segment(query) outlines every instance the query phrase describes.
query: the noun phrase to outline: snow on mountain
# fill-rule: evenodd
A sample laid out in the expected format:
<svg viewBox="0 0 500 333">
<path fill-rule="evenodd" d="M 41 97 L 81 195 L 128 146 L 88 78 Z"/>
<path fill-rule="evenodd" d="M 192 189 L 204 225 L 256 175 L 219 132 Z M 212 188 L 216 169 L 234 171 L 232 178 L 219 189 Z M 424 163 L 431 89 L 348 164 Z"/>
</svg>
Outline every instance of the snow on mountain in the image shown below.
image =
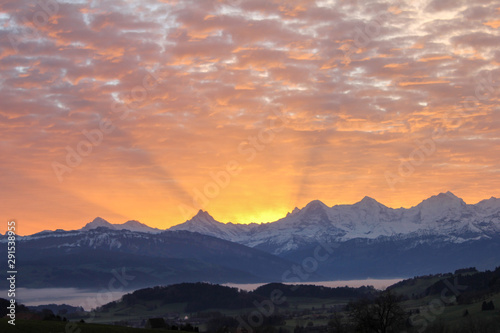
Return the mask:
<svg viewBox="0 0 500 333">
<path fill-rule="evenodd" d="M 245 235 L 240 234 L 238 239 L 233 240 L 245 245 L 258 248 L 277 254 L 287 251 L 295 250 L 302 246 L 312 242 L 316 239 L 342 236 L 345 232 L 334 225 L 332 225 L 328 217 L 328 206 L 318 200 L 314 200 L 300 210 L 294 210 L 294 212 L 275 222 L 260 224 L 254 224 L 250 232 Z M 275 248 L 279 250 L 270 250 L 270 248 Z"/>
<path fill-rule="evenodd" d="M 96 229 L 102 227 L 113 230 L 121 230 L 123 229 L 131 231 L 151 233 L 159 233 L 163 231 L 159 229 L 150 227 L 146 225 L 134 220 L 128 221 L 122 224 L 112 224 L 100 217 L 96 217 L 92 222 L 87 223 L 84 227 L 79 230 L 86 231 Z"/>
<path fill-rule="evenodd" d="M 221 239 L 233 241 L 240 240 L 240 237 L 250 231 L 254 224 L 248 225 L 228 223 L 226 224 L 217 221 L 207 212 L 199 209 L 199 212 L 191 219 L 179 225 L 171 227 L 169 230 L 185 230 L 193 232 L 197 232 L 203 234 L 216 237 Z"/>
<path fill-rule="evenodd" d="M 373 240 L 391 237 L 398 239 L 420 238 L 424 241 L 433 237 L 457 243 L 475 239 L 489 239 L 500 235 L 500 199 L 492 198 L 481 201 L 474 205 L 468 204 L 449 191 L 430 197 L 414 207 L 394 209 L 386 206 L 369 197 L 365 197 L 360 201 L 351 205 L 338 205 L 329 207 L 319 200 L 312 201 L 302 208 L 296 208 L 283 218 L 273 222 L 244 224 L 222 223 L 214 219 L 208 212 L 201 210 L 191 219 L 168 229 L 176 231 L 185 230 L 219 238 L 280 255 L 321 242 L 340 243 L 355 239 L 366 239 Z M 98 217 L 78 231 L 86 231 L 102 228 L 117 230 L 125 229 L 133 232 L 152 233 L 159 233 L 164 230 L 153 228 L 134 220 L 121 224 L 112 224 L 102 218 Z M 46 237 L 45 232 L 26 237 Z"/>
<path fill-rule="evenodd" d="M 297 208 L 280 220 L 269 223 L 246 225 L 217 222 L 208 213 L 200 211 L 193 219 L 171 228 L 171 230 L 184 230 L 198 232 L 266 250 L 275 254 L 295 250 L 302 246 L 320 241 L 333 242 L 342 242 L 357 238 L 374 239 L 381 237 L 396 237 L 443 236 L 451 242 L 462 242 L 470 239 L 489 238 L 494 234 L 500 234 L 500 200 L 495 198 L 482 201 L 475 205 L 469 205 L 449 191 L 430 197 L 410 209 L 401 208 L 397 209 L 389 208 L 369 197 L 365 197 L 360 201 L 352 205 L 338 205 L 330 207 L 318 200 L 314 200 L 301 209 Z"/>
<path fill-rule="evenodd" d="M 390 274 L 394 276 L 424 274 L 438 270 L 480 265 L 485 268 L 498 264 L 498 250 L 500 246 L 500 199 L 491 198 L 472 205 L 465 202 L 449 191 L 430 197 L 414 207 L 392 209 L 367 196 L 353 205 L 338 205 L 330 207 L 318 200 L 312 201 L 302 208 L 297 208 L 276 222 L 244 224 L 222 223 L 214 219 L 208 212 L 200 210 L 194 217 L 164 232 L 133 220 L 122 224 L 112 224 L 99 217 L 78 230 L 66 231 L 62 230 L 48 231 L 18 238 L 26 251 L 31 251 L 30 259 L 36 254 L 43 258 L 51 258 L 52 254 L 67 256 L 71 265 L 74 254 L 97 250 L 107 254 L 107 258 L 111 263 L 116 258 L 133 259 L 137 256 L 175 258 L 169 264 L 182 265 L 172 271 L 180 270 L 187 276 L 192 273 L 192 260 L 197 260 L 201 268 L 194 275 L 205 274 L 221 263 L 225 268 L 214 272 L 215 276 L 221 277 L 228 264 L 235 279 L 242 273 L 247 279 L 254 271 L 267 277 L 278 278 L 290 267 L 288 263 L 277 261 L 271 254 L 298 263 L 314 254 L 319 244 L 334 249 L 318 269 L 318 273 L 339 278 L 363 278 Z M 0 234 L 0 243 L 7 243 L 7 237 Z M 159 265 L 156 271 L 164 271 L 168 266 Z M 161 264 L 162 260 L 151 260 L 151 264 Z M 144 258 L 138 262 L 142 271 Z M 133 267 L 138 263 L 132 260 L 129 266 Z M 211 267 L 207 272 L 205 262 Z M 255 258 L 260 258 L 256 267 Z M 32 281 L 38 281 L 38 274 Z"/>
<path fill-rule="evenodd" d="M 378 202 L 374 199 L 370 197 L 366 196 L 359 202 L 352 205 L 352 206 L 362 210 L 369 211 L 379 211 L 387 208 L 387 207 Z"/>
<path fill-rule="evenodd" d="M 146 225 L 135 220 L 131 220 L 119 225 L 114 225 L 119 229 L 124 229 L 132 231 L 142 232 L 153 233 L 158 233 L 164 231 L 159 229 L 150 227 Z"/>
<path fill-rule="evenodd" d="M 493 197 L 489 198 L 491 199 L 486 199 L 481 201 L 475 205 L 479 210 L 490 214 L 496 213 L 500 213 L 500 199 Z"/>
<path fill-rule="evenodd" d="M 419 208 L 421 221 L 424 223 L 434 223 L 438 221 L 447 222 L 451 220 L 458 219 L 463 215 L 463 213 L 469 210 L 469 208 L 463 200 L 457 197 L 452 192 L 446 192 L 429 198 L 420 203 L 416 208 Z"/>
<path fill-rule="evenodd" d="M 291 211 L 293 212 L 288 212 L 286 216 L 294 215 L 295 214 L 299 212 L 301 210 L 297 207 L 296 207 Z"/>
<path fill-rule="evenodd" d="M 19 258 L 26 268 L 23 278 L 23 286 L 33 287 L 61 285 L 67 287 L 97 287 L 108 282 L 114 269 L 134 278 L 128 281 L 137 286 L 177 283 L 189 281 L 206 281 L 216 283 L 238 282 L 245 283 L 276 281 L 293 264 L 287 260 L 256 249 L 249 248 L 239 244 L 201 234 L 184 231 L 166 231 L 159 233 L 149 233 L 124 230 L 119 224 L 120 231 L 102 226 L 95 229 L 45 232 L 19 238 Z M 42 267 L 50 274 L 41 274 L 37 273 Z M 7 242 L 0 239 L 0 244 Z M 128 223 L 134 226 L 138 223 Z"/>
<path fill-rule="evenodd" d="M 80 229 L 85 231 L 88 230 L 95 229 L 99 227 L 104 227 L 106 228 L 115 230 L 116 229 L 115 226 L 107 221 L 100 217 L 96 217 L 93 221 L 88 223 L 82 228 Z"/>
</svg>

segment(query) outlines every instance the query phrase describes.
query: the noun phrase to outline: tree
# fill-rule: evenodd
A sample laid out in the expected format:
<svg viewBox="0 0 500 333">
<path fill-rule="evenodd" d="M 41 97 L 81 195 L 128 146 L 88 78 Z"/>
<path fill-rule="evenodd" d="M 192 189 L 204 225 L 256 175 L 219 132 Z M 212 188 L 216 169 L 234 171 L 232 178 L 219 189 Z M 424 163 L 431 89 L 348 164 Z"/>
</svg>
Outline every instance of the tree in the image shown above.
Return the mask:
<svg viewBox="0 0 500 333">
<path fill-rule="evenodd" d="M 337 312 L 333 312 L 332 319 L 329 320 L 328 325 L 328 331 L 331 333 L 342 333 L 346 330 L 344 325 L 342 321 L 342 315 Z"/>
<path fill-rule="evenodd" d="M 484 301 L 483 301 L 481 310 L 484 311 L 490 311 L 495 309 L 495 307 L 493 303 L 493 301 L 488 302 Z"/>
<path fill-rule="evenodd" d="M 366 299 L 361 300 L 351 305 L 351 315 L 358 331 L 363 332 L 374 332 L 378 333 L 399 332 L 404 325 L 407 317 L 405 312 L 400 305 L 402 297 L 393 293 L 390 291 L 385 291 L 373 300 L 373 301 Z"/>
</svg>

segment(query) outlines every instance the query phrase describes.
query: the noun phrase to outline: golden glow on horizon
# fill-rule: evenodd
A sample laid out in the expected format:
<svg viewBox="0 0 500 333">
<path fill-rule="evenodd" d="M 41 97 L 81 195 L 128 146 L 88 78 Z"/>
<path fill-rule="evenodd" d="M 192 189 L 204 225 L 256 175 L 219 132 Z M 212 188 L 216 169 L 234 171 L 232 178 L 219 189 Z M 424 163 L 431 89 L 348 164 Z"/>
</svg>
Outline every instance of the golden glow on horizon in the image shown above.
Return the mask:
<svg viewBox="0 0 500 333">
<path fill-rule="evenodd" d="M 147 202 L 138 201 L 137 198 L 133 198 L 128 202 L 116 202 L 116 206 L 121 209 L 121 213 L 87 214 L 83 214 L 81 219 L 71 221 L 67 220 L 59 223 L 54 223 L 49 227 L 46 223 L 32 224 L 29 230 L 23 222 L 29 220 L 34 221 L 36 216 L 28 214 L 31 218 L 18 218 L 14 219 L 18 222 L 18 234 L 23 235 L 29 235 L 44 230 L 61 229 L 68 230 L 79 229 L 96 217 L 101 217 L 111 223 L 116 224 L 124 223 L 129 220 L 136 220 L 149 226 L 161 229 L 167 229 L 172 226 L 182 223 L 194 216 L 197 211 L 192 211 L 193 215 L 186 219 L 174 209 L 174 210 L 161 209 L 160 207 L 144 212 L 140 207 L 148 206 Z M 243 202 L 233 202 L 236 209 L 230 208 L 223 204 L 219 205 L 214 205 L 213 209 L 207 208 L 208 213 L 216 220 L 223 223 L 229 223 L 227 222 L 246 224 L 252 223 L 273 222 L 286 216 L 287 213 L 292 212 L 295 207 L 302 208 L 309 202 L 317 199 L 308 199 L 296 204 L 290 205 L 283 204 L 282 206 L 276 205 L 276 209 L 268 209 L 264 206 L 250 207 Z M 378 199 L 377 197 L 370 196 L 385 206 L 392 208 L 411 208 L 429 197 L 417 197 L 409 195 L 401 194 L 400 198 L 391 202 Z M 337 205 L 350 205 L 360 201 L 363 197 L 359 197 L 351 201 L 334 201 L 318 199 L 330 207 Z M 467 204 L 474 204 L 480 201 L 492 197 L 478 195 L 465 198 L 455 192 L 454 194 L 462 198 Z M 440 192 L 436 192 L 431 195 L 436 195 Z"/>
</svg>

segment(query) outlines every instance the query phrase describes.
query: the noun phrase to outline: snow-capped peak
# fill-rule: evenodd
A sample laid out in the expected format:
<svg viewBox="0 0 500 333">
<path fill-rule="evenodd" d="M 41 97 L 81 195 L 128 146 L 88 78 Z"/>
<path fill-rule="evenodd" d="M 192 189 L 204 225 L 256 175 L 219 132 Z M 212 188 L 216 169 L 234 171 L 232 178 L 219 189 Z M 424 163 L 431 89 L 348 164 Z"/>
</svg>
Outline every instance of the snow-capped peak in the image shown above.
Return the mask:
<svg viewBox="0 0 500 333">
<path fill-rule="evenodd" d="M 121 224 L 112 224 L 100 217 L 96 217 L 93 221 L 88 223 L 82 228 L 79 230 L 86 231 L 96 229 L 101 227 L 113 230 L 121 230 L 123 229 L 132 231 L 152 233 L 157 233 L 162 231 L 162 230 L 150 227 L 146 225 L 135 220 L 130 220 L 125 223 Z"/>
<path fill-rule="evenodd" d="M 388 208 L 371 197 L 365 196 L 362 200 L 358 202 L 353 205 L 354 207 L 359 208 L 366 210 L 371 210 L 375 209 L 379 210 L 382 208 Z"/>
<path fill-rule="evenodd" d="M 423 215 L 428 216 L 432 216 L 435 218 L 448 213 L 449 211 L 453 211 L 457 212 L 465 207 L 466 203 L 460 198 L 459 198 L 450 192 L 446 192 L 431 197 L 423 201 L 419 205 L 415 206 L 420 209 Z"/>
<path fill-rule="evenodd" d="M 310 202 L 301 210 L 304 212 L 313 212 L 324 211 L 324 209 L 328 209 L 328 206 L 323 203 L 322 201 L 318 200 L 314 200 Z"/>
<path fill-rule="evenodd" d="M 318 224 L 330 224 L 328 217 L 328 211 L 330 208 L 325 204 L 319 200 L 313 200 L 307 204 L 304 208 L 294 210 L 292 214 L 288 214 L 286 217 L 281 219 L 276 222 L 280 225 L 290 227 L 299 227 L 310 226 Z"/>
<path fill-rule="evenodd" d="M 200 224 L 220 224 L 218 223 L 222 224 L 222 223 L 217 221 L 206 211 L 204 211 L 200 209 L 196 215 L 190 220 L 186 221 L 187 222 L 195 223 Z"/>
<path fill-rule="evenodd" d="M 131 220 L 119 225 L 114 225 L 118 228 L 124 229 L 132 231 L 146 232 L 151 233 L 158 233 L 163 231 L 163 230 L 147 226 L 147 225 L 135 220 Z"/>
<path fill-rule="evenodd" d="M 139 221 L 134 220 L 130 220 L 126 222 L 122 225 L 125 225 L 137 227 L 142 227 L 147 225 L 144 224 L 139 222 Z"/>
<path fill-rule="evenodd" d="M 101 227 L 102 227 L 110 229 L 116 229 L 113 225 L 104 219 L 100 217 L 96 217 L 93 221 L 86 224 L 81 230 L 85 230 L 83 231 L 94 229 Z"/>
<path fill-rule="evenodd" d="M 247 225 L 228 223 L 226 224 L 215 220 L 207 211 L 199 210 L 197 214 L 192 218 L 181 224 L 172 227 L 168 230 L 185 230 L 195 232 L 228 240 L 235 240 L 239 239 L 239 235 L 249 230 L 252 226 Z"/>
<path fill-rule="evenodd" d="M 420 204 L 426 204 L 449 205 L 459 206 L 466 205 L 464 201 L 460 198 L 453 194 L 453 193 L 449 191 L 445 193 L 439 193 L 438 195 L 432 196 L 424 201 Z"/>
<path fill-rule="evenodd" d="M 289 217 L 287 216 L 291 216 L 296 214 L 301 211 L 300 210 L 298 207 L 296 207 L 291 211 L 293 212 L 288 212 L 286 216 Z"/>
<path fill-rule="evenodd" d="M 170 230 L 188 230 L 194 232 L 206 233 L 215 230 L 219 231 L 224 225 L 224 223 L 219 222 L 214 219 L 207 211 L 199 210 L 197 214 L 190 219 L 183 223 L 170 228 Z"/>
<path fill-rule="evenodd" d="M 478 208 L 483 211 L 487 212 L 491 214 L 498 212 L 500 212 L 500 200 L 499 198 L 491 197 L 490 199 L 486 199 L 481 201 L 475 205 Z"/>
</svg>

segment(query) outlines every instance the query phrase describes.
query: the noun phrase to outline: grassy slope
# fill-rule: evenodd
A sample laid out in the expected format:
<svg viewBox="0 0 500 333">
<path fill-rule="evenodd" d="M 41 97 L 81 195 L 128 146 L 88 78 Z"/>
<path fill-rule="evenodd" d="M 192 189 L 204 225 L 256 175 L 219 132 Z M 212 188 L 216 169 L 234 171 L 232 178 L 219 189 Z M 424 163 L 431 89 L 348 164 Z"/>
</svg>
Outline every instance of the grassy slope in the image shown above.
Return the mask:
<svg viewBox="0 0 500 333">
<path fill-rule="evenodd" d="M 442 320 L 451 323 L 458 323 L 462 320 L 464 312 L 467 309 L 471 318 L 485 319 L 489 318 L 492 319 L 496 317 L 500 320 L 500 294 L 497 294 L 485 300 L 488 301 L 492 300 L 496 308 L 492 311 L 481 311 L 482 301 L 471 304 L 450 306 L 445 308 L 444 312 L 438 317 Z"/>
<path fill-rule="evenodd" d="M 128 306 L 122 303 L 118 303 L 107 311 L 97 313 L 93 319 L 93 323 L 110 323 L 122 320 L 139 320 L 154 317 L 165 317 L 169 314 L 176 313 L 181 317 L 193 315 L 184 311 L 187 303 L 163 304 L 157 300 L 138 305 Z M 454 325 L 460 325 L 467 320 L 474 319 L 492 319 L 500 320 L 500 294 L 496 294 L 486 300 L 492 300 L 496 307 L 496 311 L 481 311 L 482 300 L 473 304 L 465 305 L 453 305 L 442 308 L 442 313 L 437 314 L 437 316 L 431 315 L 432 320 L 428 324 L 441 321 Z M 326 312 L 332 305 L 349 303 L 349 299 L 323 299 L 286 297 L 290 307 L 280 309 L 280 311 L 294 312 L 314 308 L 319 311 L 324 305 Z M 414 284 L 401 286 L 393 291 L 405 294 L 420 293 L 441 278 L 434 277 L 429 279 L 417 279 Z M 286 327 L 291 328 L 298 324 L 302 326 L 311 320 L 315 325 L 325 325 L 329 320 L 310 313 L 287 321 Z M 439 295 L 435 295 L 416 300 L 408 300 L 402 305 L 408 309 L 428 309 L 428 304 L 435 300 L 439 300 Z M 35 322 L 37 332 L 64 332 L 64 323 L 50 322 Z M 225 310 L 217 309 L 208 309 L 204 311 L 218 311 L 229 316 L 234 316 L 254 311 L 255 308 Z M 113 326 L 103 326 L 103 332 L 137 332 L 137 329 L 130 329 Z M 30 330 L 7 330 L 3 328 L 11 328 L 4 319 L 0 324 L 0 332 L 30 332 Z M 92 324 L 80 325 L 83 333 L 87 331 L 85 327 L 100 328 Z M 19 321 L 19 328 L 32 323 Z M 46 330 L 39 329 L 44 325 L 55 326 Z M 463 318 L 463 314 L 467 308 L 470 317 Z M 98 329 L 91 332 L 100 332 Z"/>
<path fill-rule="evenodd" d="M 166 304 L 161 305 L 161 301 L 148 301 L 140 305 L 128 306 L 119 302 L 114 306 L 105 312 L 98 312 L 93 320 L 95 322 L 108 323 L 122 320 L 133 319 L 131 320 L 149 318 L 157 316 L 165 316 L 169 313 L 177 313 L 182 317 L 191 315 L 191 313 L 185 312 L 184 309 L 187 303 Z M 350 300 L 341 298 L 324 299 L 316 298 L 308 298 L 286 297 L 289 307 L 287 308 L 279 307 L 283 310 L 295 311 L 314 308 L 321 309 L 323 305 L 327 308 L 333 305 L 343 304 L 347 304 Z M 240 309 L 219 309 L 215 308 L 203 310 L 204 312 L 217 311 L 229 316 L 235 316 L 239 314 L 254 311 L 255 307 Z"/>
<path fill-rule="evenodd" d="M 30 333 L 34 332 L 41 333 L 62 333 L 66 332 L 66 322 L 44 321 L 16 320 L 16 324 L 15 326 L 8 324 L 7 319 L 4 318 L 0 320 L 0 332 L 4 333 L 17 332 L 23 332 Z M 87 324 L 73 323 L 76 325 L 67 332 L 94 333 L 145 333 L 144 329 L 122 327 L 109 325 L 93 324 Z M 155 330 L 155 331 L 176 333 L 180 333 L 180 331 Z"/>
<path fill-rule="evenodd" d="M 434 276 L 429 278 L 419 278 L 410 282 L 408 281 L 403 285 L 390 289 L 394 292 L 401 295 L 404 295 L 411 298 L 412 294 L 417 294 L 423 293 L 426 289 L 434 284 L 440 280 L 445 278 Z"/>
<path fill-rule="evenodd" d="M 144 302 L 144 304 L 130 306 L 126 306 L 122 303 L 119 303 L 107 311 L 103 312 L 97 312 L 92 320 L 97 323 L 110 323 L 122 320 L 138 320 L 155 317 L 163 317 L 170 313 L 175 313 L 184 314 L 184 309 L 187 303 L 178 303 L 162 305 L 160 300 Z"/>
<path fill-rule="evenodd" d="M 436 320 L 441 320 L 452 323 L 458 323 L 462 321 L 463 315 L 466 309 L 468 310 L 470 317 L 482 319 L 487 318 L 492 318 L 499 313 L 500 305 L 500 294 L 496 294 L 485 300 L 487 301 L 492 300 L 496 307 L 496 311 L 481 311 L 482 300 L 473 304 L 463 305 L 452 304 L 454 305 L 444 307 L 442 313 L 436 313 L 429 316 L 432 318 L 436 317 Z M 428 278 L 420 278 L 391 289 L 394 292 L 398 294 L 407 296 L 411 298 L 411 294 L 419 294 L 424 292 L 429 287 L 435 283 L 446 278 L 435 276 Z M 404 302 L 404 307 L 408 309 L 425 308 L 431 303 L 440 299 L 440 295 L 431 295 L 415 300 L 411 299 Z M 465 273 L 465 275 L 471 275 L 477 273 Z"/>
</svg>

